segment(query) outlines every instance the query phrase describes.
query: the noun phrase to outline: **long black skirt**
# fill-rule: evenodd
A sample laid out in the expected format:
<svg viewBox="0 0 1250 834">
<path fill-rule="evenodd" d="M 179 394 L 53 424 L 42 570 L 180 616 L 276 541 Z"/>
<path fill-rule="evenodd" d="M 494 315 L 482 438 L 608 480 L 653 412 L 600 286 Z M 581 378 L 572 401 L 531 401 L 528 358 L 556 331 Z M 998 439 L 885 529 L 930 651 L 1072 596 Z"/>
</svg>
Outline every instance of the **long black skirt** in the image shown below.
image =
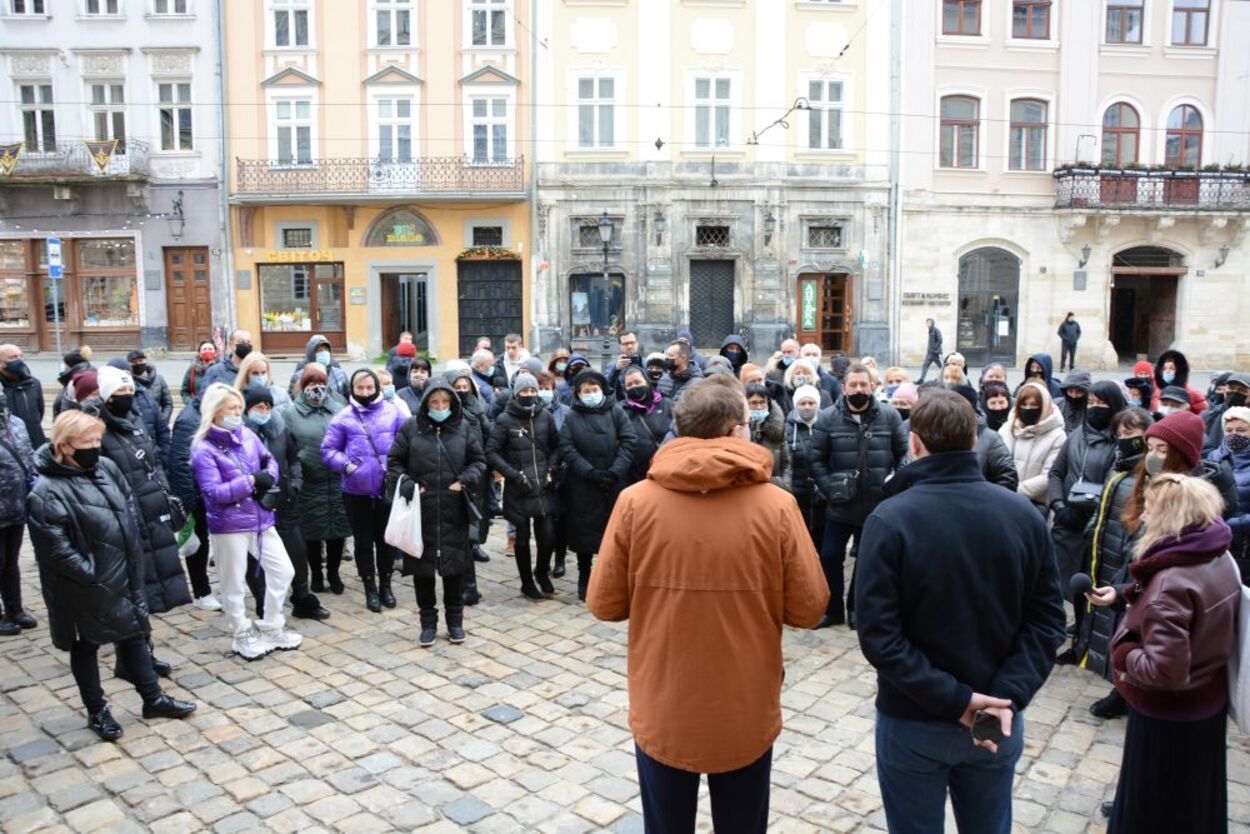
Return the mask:
<svg viewBox="0 0 1250 834">
<path fill-rule="evenodd" d="M 1108 834 L 1225 834 L 1228 830 L 1226 760 L 1226 711 L 1199 721 L 1169 721 L 1146 716 L 1130 707 L 1121 768 Z"/>
</svg>

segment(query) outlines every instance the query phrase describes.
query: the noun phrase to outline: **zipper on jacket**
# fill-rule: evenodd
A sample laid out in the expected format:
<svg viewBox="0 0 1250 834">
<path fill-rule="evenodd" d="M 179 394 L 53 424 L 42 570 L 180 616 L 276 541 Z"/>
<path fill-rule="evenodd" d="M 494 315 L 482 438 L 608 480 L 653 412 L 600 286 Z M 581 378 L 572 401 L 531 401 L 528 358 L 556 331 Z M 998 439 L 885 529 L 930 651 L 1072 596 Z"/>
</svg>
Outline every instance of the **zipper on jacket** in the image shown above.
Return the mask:
<svg viewBox="0 0 1250 834">
<path fill-rule="evenodd" d="M 538 499 L 541 515 L 545 517 L 546 513 L 544 504 L 542 498 L 536 459 L 537 452 L 536 447 L 535 437 L 534 414 L 529 414 L 530 430 L 531 458 L 535 479 L 535 485 L 539 490 Z"/>
</svg>

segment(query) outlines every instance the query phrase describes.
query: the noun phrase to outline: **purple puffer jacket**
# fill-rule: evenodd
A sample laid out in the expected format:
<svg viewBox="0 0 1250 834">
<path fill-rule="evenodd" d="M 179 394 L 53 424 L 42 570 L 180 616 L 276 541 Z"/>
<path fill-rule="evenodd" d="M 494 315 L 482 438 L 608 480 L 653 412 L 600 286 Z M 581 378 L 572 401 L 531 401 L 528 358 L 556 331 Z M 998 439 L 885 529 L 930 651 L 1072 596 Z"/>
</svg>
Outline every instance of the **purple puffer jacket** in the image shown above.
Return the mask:
<svg viewBox="0 0 1250 834">
<path fill-rule="evenodd" d="M 213 425 L 204 438 L 193 445 L 191 461 L 196 484 L 203 499 L 210 533 L 218 534 L 262 531 L 274 526 L 274 513 L 263 508 L 251 495 L 254 489 L 250 476 L 262 468 L 260 461 L 263 457 L 266 461 L 264 468 L 277 484 L 279 473 L 277 462 L 268 454 L 257 436 L 241 427 L 232 431 Z"/>
<path fill-rule="evenodd" d="M 321 447 L 322 458 L 329 468 L 342 475 L 342 491 L 349 494 L 382 498 L 385 479 L 387 455 L 397 434 L 407 418 L 392 404 L 380 398 L 366 407 L 361 407 L 353 398 L 349 406 L 336 413 L 329 423 Z M 357 467 L 350 475 L 345 472 L 350 463 Z"/>
</svg>

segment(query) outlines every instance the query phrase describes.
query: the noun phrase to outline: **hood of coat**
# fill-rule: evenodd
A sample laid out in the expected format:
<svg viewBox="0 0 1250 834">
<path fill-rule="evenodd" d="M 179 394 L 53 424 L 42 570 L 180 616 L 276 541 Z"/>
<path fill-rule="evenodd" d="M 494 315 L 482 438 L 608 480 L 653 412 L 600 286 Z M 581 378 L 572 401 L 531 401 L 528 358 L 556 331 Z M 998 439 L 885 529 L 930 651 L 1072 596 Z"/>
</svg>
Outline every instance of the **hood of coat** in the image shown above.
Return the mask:
<svg viewBox="0 0 1250 834">
<path fill-rule="evenodd" d="M 419 425 L 423 430 L 430 431 L 436 428 L 453 425 L 461 419 L 464 409 L 461 398 L 444 377 L 432 377 L 425 387 L 417 414 Z M 429 415 L 430 405 L 430 400 L 433 394 L 439 390 L 451 396 L 451 416 L 444 422 L 438 423 L 430 419 Z"/>
<path fill-rule="evenodd" d="M 1082 370 L 1072 370 L 1064 378 L 1060 385 L 1061 390 L 1065 390 L 1071 388 L 1079 389 L 1087 393 L 1090 391 L 1093 383 L 1091 375 L 1088 371 Z"/>
<path fill-rule="evenodd" d="M 1031 426 L 1019 426 L 1016 421 L 1016 413 L 1023 388 L 1017 394 L 1016 402 L 1013 406 L 1009 424 L 1015 437 L 1032 437 L 1045 434 L 1057 428 L 1064 429 L 1064 419 L 1059 410 L 1055 407 L 1047 386 L 1036 382 L 1026 383 L 1024 387 L 1030 387 L 1040 392 L 1042 404 L 1042 416 L 1037 423 Z"/>
<path fill-rule="evenodd" d="M 1035 362 L 1043 368 L 1045 382 L 1049 385 L 1053 379 L 1053 359 L 1049 354 L 1043 353 L 1031 355 L 1026 363 L 1025 370 L 1027 375 L 1028 365 Z"/>
<path fill-rule="evenodd" d="M 600 413 L 608 410 L 614 405 L 614 401 L 610 394 L 606 378 L 603 374 L 592 369 L 588 369 L 580 372 L 572 381 L 574 391 L 571 405 L 576 410 L 588 413 Z M 598 406 L 592 407 L 583 403 L 579 392 L 580 384 L 586 382 L 596 382 L 604 396 L 602 401 Z"/>
<path fill-rule="evenodd" d="M 589 360 L 582 353 L 574 352 L 569 355 L 564 373 L 564 377 L 567 382 L 571 383 L 577 374 L 586 369 L 593 367 Z"/>
<path fill-rule="evenodd" d="M 328 339 L 324 336 L 320 334 L 314 334 L 308 341 L 304 352 L 304 356 L 307 363 L 311 363 L 316 361 L 315 356 L 317 346 L 324 345 L 330 350 L 330 344 Z M 338 362 L 332 358 L 328 367 L 338 365 Z"/>
<path fill-rule="evenodd" d="M 722 342 L 720 348 L 719 355 L 729 358 L 726 353 L 726 349 L 732 346 L 738 347 L 739 352 L 738 358 L 730 360 L 736 372 L 745 364 L 749 361 L 749 353 L 746 345 L 742 338 L 736 335 L 729 335 Z"/>
<path fill-rule="evenodd" d="M 1170 385 L 1182 387 L 1187 387 L 1190 368 L 1187 359 L 1181 351 L 1168 349 L 1162 352 L 1156 361 L 1154 368 L 1154 379 L 1156 387 L 1160 390 Z M 1168 361 L 1174 362 L 1175 368 L 1175 377 L 1171 382 L 1163 381 L 1163 364 Z"/>
<path fill-rule="evenodd" d="M 713 439 L 678 438 L 662 446 L 654 455 L 647 477 L 666 489 L 681 492 L 705 492 L 769 482 L 772 474 L 773 454 L 763 447 L 737 438 L 725 437 Z"/>
</svg>

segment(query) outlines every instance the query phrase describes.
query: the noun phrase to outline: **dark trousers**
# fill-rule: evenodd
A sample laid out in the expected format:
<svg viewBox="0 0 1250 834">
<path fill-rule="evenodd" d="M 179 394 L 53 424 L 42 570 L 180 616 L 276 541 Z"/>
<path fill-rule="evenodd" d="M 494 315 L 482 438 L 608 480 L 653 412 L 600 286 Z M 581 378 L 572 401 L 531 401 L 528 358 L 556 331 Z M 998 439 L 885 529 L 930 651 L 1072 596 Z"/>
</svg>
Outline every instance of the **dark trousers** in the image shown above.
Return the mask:
<svg viewBox="0 0 1250 834">
<path fill-rule="evenodd" d="M 941 368 L 941 358 L 939 355 L 930 353 L 925 356 L 922 367 L 921 375 L 917 384 L 924 383 L 928 371 L 931 365 L 935 365 Z"/>
<path fill-rule="evenodd" d="M 436 576 L 427 577 L 414 577 L 415 596 L 419 611 L 420 621 L 423 626 L 432 626 L 437 624 L 438 618 Z M 459 626 L 463 624 L 463 575 L 442 576 L 443 594 L 446 621 L 449 626 Z"/>
<path fill-rule="evenodd" d="M 384 539 L 384 533 L 389 518 L 390 504 L 378 498 L 343 493 L 343 502 L 353 534 L 353 545 L 355 561 L 359 576 L 363 579 L 378 576 L 389 578 L 394 569 L 394 552 Z"/>
<path fill-rule="evenodd" d="M 192 509 L 195 535 L 199 541 L 199 546 L 195 552 L 187 555 L 185 559 L 186 566 L 191 582 L 193 595 L 196 599 L 211 595 L 211 587 L 208 576 L 208 567 L 210 543 L 205 509 L 202 503 L 197 501 Z"/>
<path fill-rule="evenodd" d="M 844 568 L 847 546 L 853 538 L 858 542 L 858 537 L 862 529 L 860 526 L 847 524 L 826 518 L 823 539 L 820 551 L 820 560 L 830 592 L 830 601 L 825 615 L 835 618 L 843 618 L 847 610 L 854 610 L 854 570 L 850 587 L 845 590 L 845 605 L 844 601 Z"/>
<path fill-rule="evenodd" d="M 327 577 L 338 577 L 344 550 L 345 540 L 340 538 L 323 540 L 317 539 L 306 540 L 307 558 L 312 571 L 318 573 L 322 570 L 323 562 L 323 545 L 324 547 L 324 563 Z"/>
<path fill-rule="evenodd" d="M 71 670 L 80 692 L 84 705 L 90 714 L 95 714 L 108 705 L 101 685 L 98 658 L 99 645 L 78 640 L 73 643 L 70 652 Z M 152 659 L 147 640 L 140 635 L 113 644 L 119 660 L 136 680 L 135 688 L 145 702 L 150 702 L 161 696 L 161 688 L 152 665 Z"/>
<path fill-rule="evenodd" d="M 1066 361 L 1066 368 L 1071 369 L 1075 367 L 1075 363 L 1076 343 L 1061 342 L 1061 356 L 1060 371 L 1064 370 Z"/>
<path fill-rule="evenodd" d="M 811 492 L 794 494 L 809 533 L 813 546 L 819 553 L 823 546 L 823 541 L 826 518 L 826 504 L 818 493 Z"/>
<path fill-rule="evenodd" d="M 562 560 L 566 557 L 568 549 L 567 536 L 567 529 L 565 521 L 566 517 L 562 515 L 553 518 L 553 550 L 557 558 Z"/>
<path fill-rule="evenodd" d="M 515 558 L 519 575 L 523 585 L 532 585 L 534 574 L 543 577 L 549 576 L 554 545 L 554 525 L 550 516 L 539 516 L 527 520 L 515 527 Z M 531 525 L 537 548 L 537 560 L 532 562 L 530 543 L 531 539 Z"/>
<path fill-rule="evenodd" d="M 996 754 L 973 745 L 968 729 L 958 724 L 901 720 L 878 712 L 875 729 L 877 772 L 890 834 L 943 834 L 945 807 L 948 791 L 960 834 L 1010 834 L 1012 823 L 1011 793 L 1015 767 L 1023 751 L 1024 720 L 1016 715 L 1011 736 L 1002 741 Z"/>
<path fill-rule="evenodd" d="M 20 582 L 19 554 L 23 539 L 24 526 L 20 524 L 0 527 L 0 599 L 3 603 L 3 613 L 5 617 L 12 618 L 23 611 Z"/>
<path fill-rule="evenodd" d="M 754 763 L 733 771 L 708 775 L 713 829 L 719 834 L 763 834 L 767 829 L 769 807 L 772 748 Z M 636 745 L 636 760 L 641 792 L 646 834 L 689 834 L 694 832 L 701 774 L 677 769 L 654 760 Z"/>
</svg>

